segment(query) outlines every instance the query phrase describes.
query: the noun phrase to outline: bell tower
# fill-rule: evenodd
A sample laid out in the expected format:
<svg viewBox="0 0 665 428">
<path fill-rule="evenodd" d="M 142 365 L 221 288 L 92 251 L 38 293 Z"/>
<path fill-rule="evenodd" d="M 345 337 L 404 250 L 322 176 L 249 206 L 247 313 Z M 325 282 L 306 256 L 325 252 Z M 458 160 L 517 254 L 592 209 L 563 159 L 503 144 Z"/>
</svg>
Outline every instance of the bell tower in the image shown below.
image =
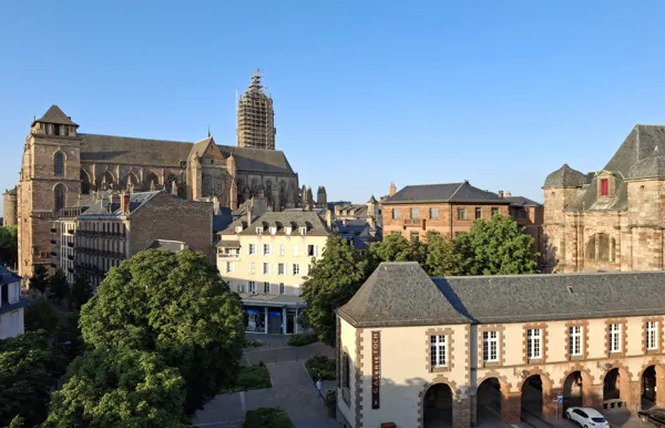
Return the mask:
<svg viewBox="0 0 665 428">
<path fill-rule="evenodd" d="M 51 232 L 52 222 L 62 208 L 76 203 L 81 192 L 80 169 L 80 139 L 77 133 L 78 125 L 56 105 L 52 105 L 40 119 L 34 119 L 25 142 L 18 191 L 18 235 L 19 273 L 24 279 L 32 276 L 35 265 L 42 265 L 46 267 L 51 264 Z"/>
</svg>

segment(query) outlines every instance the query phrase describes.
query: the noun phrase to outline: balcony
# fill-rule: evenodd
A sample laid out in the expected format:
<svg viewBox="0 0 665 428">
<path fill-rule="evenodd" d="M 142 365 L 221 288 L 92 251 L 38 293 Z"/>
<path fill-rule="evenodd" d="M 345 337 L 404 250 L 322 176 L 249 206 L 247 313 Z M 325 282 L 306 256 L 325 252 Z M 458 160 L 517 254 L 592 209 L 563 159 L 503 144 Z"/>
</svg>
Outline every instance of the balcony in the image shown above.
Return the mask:
<svg viewBox="0 0 665 428">
<path fill-rule="evenodd" d="M 421 227 L 425 230 L 425 219 L 404 219 L 403 222 L 403 226 L 408 227 Z"/>
<path fill-rule="evenodd" d="M 74 230 L 74 229 L 69 229 L 68 228 L 67 233 L 71 235 L 72 233 L 73 235 L 75 231 Z"/>
</svg>

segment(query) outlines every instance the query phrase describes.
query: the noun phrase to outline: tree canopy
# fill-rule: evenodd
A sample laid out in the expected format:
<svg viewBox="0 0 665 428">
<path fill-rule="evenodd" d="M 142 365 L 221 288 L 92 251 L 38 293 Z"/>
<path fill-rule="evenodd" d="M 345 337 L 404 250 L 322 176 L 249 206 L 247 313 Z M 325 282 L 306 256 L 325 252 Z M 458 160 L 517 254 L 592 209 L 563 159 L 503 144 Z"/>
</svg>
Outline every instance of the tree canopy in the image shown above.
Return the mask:
<svg viewBox="0 0 665 428">
<path fill-rule="evenodd" d="M 29 278 L 29 288 L 40 291 L 42 293 L 46 292 L 49 282 L 47 269 L 42 265 L 36 265 L 34 268 L 33 276 Z"/>
<path fill-rule="evenodd" d="M 232 382 L 237 374 L 244 340 L 243 312 L 240 299 L 221 278 L 216 269 L 207 263 L 202 254 L 184 250 L 177 254 L 155 250 L 148 250 L 139 253 L 119 266 L 110 270 L 93 298 L 81 308 L 80 325 L 84 341 L 92 347 L 102 349 L 131 349 L 158 353 L 167 365 L 178 368 L 186 383 L 187 395 L 186 399 L 188 411 L 196 409 L 208 397 L 216 393 L 222 385 Z"/>
<path fill-rule="evenodd" d="M 18 258 L 18 231 L 17 226 L 0 226 L 0 263 L 4 265 L 12 267 L 16 266 Z"/>
<path fill-rule="evenodd" d="M 69 292 L 69 286 L 67 282 L 67 278 L 64 272 L 60 269 L 56 269 L 47 279 L 47 287 L 46 291 L 50 299 L 55 300 L 60 303 L 64 298 L 68 296 Z"/>
</svg>

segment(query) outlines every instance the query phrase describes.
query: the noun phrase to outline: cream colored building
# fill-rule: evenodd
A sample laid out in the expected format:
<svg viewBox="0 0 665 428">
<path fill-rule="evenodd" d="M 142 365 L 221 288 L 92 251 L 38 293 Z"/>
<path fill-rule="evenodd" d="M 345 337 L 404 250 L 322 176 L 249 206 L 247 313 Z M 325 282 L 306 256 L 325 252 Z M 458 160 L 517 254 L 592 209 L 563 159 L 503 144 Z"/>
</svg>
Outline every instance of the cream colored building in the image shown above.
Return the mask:
<svg viewBox="0 0 665 428">
<path fill-rule="evenodd" d="M 27 301 L 21 297 L 20 282 L 22 278 L 0 265 L 0 340 L 16 336 L 24 333 L 24 309 L 27 305 Z"/>
<path fill-rule="evenodd" d="M 664 316 L 665 312 L 665 272 L 655 272 L 429 278 L 417 263 L 382 263 L 349 302 L 338 310 L 338 415 L 351 427 L 395 427 L 414 428 L 448 426 L 464 428 L 483 423 L 488 426 L 520 423 L 521 418 L 553 419 L 562 416 L 566 407 L 580 405 L 600 409 L 622 407 L 632 411 L 652 405 L 665 406 Z"/>
<path fill-rule="evenodd" d="M 220 234 L 221 239 L 217 245 L 217 266 L 222 277 L 229 283 L 231 290 L 240 294 L 245 310 L 247 331 L 255 332 L 291 334 L 302 331 L 297 319 L 305 305 L 301 296 L 301 287 L 312 265 L 313 261 L 321 257 L 330 232 L 328 227 L 316 213 L 298 211 L 268 212 L 257 218 L 252 217 L 250 208 L 245 218 L 241 218 L 231 223 L 227 229 Z"/>
</svg>

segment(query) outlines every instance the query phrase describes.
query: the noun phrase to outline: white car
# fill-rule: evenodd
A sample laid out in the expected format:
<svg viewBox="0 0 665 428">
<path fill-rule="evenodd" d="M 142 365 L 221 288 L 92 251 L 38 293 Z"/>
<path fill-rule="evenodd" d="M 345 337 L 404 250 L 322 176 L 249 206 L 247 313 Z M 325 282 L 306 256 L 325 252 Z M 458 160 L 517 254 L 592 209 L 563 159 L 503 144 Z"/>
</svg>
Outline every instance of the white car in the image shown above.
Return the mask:
<svg viewBox="0 0 665 428">
<path fill-rule="evenodd" d="M 566 411 L 566 417 L 572 421 L 576 422 L 580 427 L 587 428 L 610 428 L 609 423 L 605 419 L 602 414 L 593 408 L 573 407 L 569 407 Z"/>
</svg>

